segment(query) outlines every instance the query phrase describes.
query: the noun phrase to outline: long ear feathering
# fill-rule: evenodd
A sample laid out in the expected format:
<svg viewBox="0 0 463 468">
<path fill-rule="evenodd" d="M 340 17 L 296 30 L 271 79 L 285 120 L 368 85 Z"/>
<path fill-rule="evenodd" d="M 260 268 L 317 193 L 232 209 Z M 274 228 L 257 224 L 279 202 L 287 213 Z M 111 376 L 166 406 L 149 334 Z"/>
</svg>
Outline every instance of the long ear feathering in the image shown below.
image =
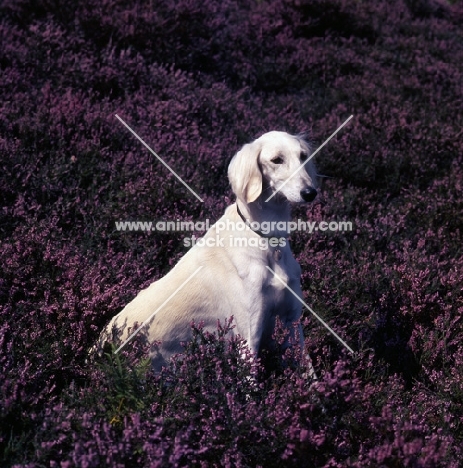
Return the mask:
<svg viewBox="0 0 463 468">
<path fill-rule="evenodd" d="M 245 203 L 249 203 L 254 201 L 259 197 L 262 192 L 262 174 L 258 164 L 258 160 L 261 148 L 261 145 L 256 142 L 252 142 L 243 146 L 239 152 L 235 154 L 230 163 L 228 169 L 228 177 L 233 191 L 238 198 Z"/>
</svg>

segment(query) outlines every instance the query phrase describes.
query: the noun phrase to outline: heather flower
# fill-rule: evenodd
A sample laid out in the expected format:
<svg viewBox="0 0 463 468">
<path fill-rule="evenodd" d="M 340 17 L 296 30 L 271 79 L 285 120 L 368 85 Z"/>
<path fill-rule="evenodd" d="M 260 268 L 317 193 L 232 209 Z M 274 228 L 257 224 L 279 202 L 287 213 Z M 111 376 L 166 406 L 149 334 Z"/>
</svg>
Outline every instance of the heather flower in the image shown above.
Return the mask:
<svg viewBox="0 0 463 468">
<path fill-rule="evenodd" d="M 85 0 L 77 3 L 5 0 L 0 7 L 0 59 L 2 95 L 0 121 L 0 465 L 17 467 L 186 466 L 358 466 L 458 467 L 461 459 L 463 382 L 462 275 L 462 75 L 458 53 L 461 48 L 461 6 L 454 2 L 398 1 L 351 2 L 344 0 L 234 2 L 230 0 L 130 2 Z M 121 233 L 114 228 L 115 220 L 217 219 L 233 198 L 226 176 L 228 160 L 241 145 L 270 129 L 307 133 L 315 149 L 352 113 L 351 123 L 315 156 L 319 172 L 326 176 L 318 203 L 294 209 L 294 216 L 310 221 L 349 220 L 354 224 L 352 232 L 293 232 L 291 246 L 301 266 L 304 300 L 358 352 L 353 357 L 304 309 L 305 350 L 310 354 L 318 377 L 317 383 L 308 379 L 296 347 L 286 347 L 287 330 L 278 326 L 273 333 L 279 346 L 256 359 L 240 337 L 230 338 L 231 323 L 219 324 L 215 334 L 206 334 L 198 323 L 183 354 L 159 375 L 152 374 L 146 347 L 137 340 L 117 355 L 110 351 L 95 361 L 87 355 L 105 324 L 143 288 L 166 273 L 185 252 L 181 233 Z M 200 205 L 114 117 L 121 115 L 154 150 L 202 196 Z"/>
</svg>

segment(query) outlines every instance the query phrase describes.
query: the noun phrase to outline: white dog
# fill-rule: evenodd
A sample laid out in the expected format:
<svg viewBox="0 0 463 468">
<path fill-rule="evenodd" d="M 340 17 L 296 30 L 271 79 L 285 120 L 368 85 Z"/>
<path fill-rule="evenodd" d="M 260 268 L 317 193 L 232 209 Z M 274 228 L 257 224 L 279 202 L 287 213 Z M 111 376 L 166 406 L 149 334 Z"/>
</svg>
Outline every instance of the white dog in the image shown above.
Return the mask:
<svg viewBox="0 0 463 468">
<path fill-rule="evenodd" d="M 153 367 L 158 371 L 175 354 L 183 352 L 181 344 L 191 338 L 191 322 L 204 323 L 204 329 L 212 332 L 217 331 L 217 319 L 223 322 L 233 315 L 235 327 L 232 331 L 244 338 L 254 355 L 273 346 L 272 335 L 276 318 L 294 331 L 292 324 L 301 318 L 301 304 L 282 282 L 279 277 L 301 298 L 300 267 L 293 256 L 287 239 L 288 233 L 285 227 L 290 220 L 290 205 L 313 201 L 317 194 L 315 169 L 311 161 L 297 171 L 310 154 L 309 146 L 302 138 L 283 132 L 272 131 L 245 145 L 232 159 L 227 173 L 236 198 L 236 202 L 227 208 L 223 216 L 168 274 L 139 293 L 108 325 L 100 337 L 99 347 L 112 339 L 123 344 L 134 330 L 133 325 L 146 323 L 140 331 L 150 343 L 161 342 L 152 352 Z M 299 325 L 300 347 L 304 344 L 301 324 Z"/>
</svg>

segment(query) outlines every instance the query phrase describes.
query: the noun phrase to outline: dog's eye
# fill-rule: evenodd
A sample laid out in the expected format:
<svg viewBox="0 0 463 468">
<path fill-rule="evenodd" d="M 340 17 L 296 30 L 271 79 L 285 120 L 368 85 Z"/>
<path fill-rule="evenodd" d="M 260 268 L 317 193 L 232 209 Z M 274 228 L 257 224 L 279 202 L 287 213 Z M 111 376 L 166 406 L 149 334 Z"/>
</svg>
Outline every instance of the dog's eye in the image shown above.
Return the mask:
<svg viewBox="0 0 463 468">
<path fill-rule="evenodd" d="M 300 155 L 300 160 L 303 162 L 307 160 L 308 158 L 308 154 L 304 152 L 301 152 Z"/>
<path fill-rule="evenodd" d="M 274 158 L 271 161 L 272 163 L 277 164 L 282 164 L 284 162 L 282 157 L 278 156 Z"/>
</svg>

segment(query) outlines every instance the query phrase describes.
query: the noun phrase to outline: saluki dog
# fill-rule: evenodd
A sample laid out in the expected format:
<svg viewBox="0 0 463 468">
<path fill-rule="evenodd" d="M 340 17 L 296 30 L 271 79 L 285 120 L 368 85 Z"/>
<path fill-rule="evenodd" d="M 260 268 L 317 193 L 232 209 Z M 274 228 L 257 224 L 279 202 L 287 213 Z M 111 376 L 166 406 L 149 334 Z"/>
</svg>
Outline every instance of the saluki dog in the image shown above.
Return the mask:
<svg viewBox="0 0 463 468">
<path fill-rule="evenodd" d="M 293 335 L 299 333 L 299 344 L 303 350 L 304 342 L 301 325 L 292 325 L 301 318 L 302 306 L 293 293 L 301 297 L 300 268 L 292 253 L 287 239 L 291 205 L 312 202 L 316 196 L 316 171 L 312 161 L 306 161 L 310 156 L 310 149 L 304 138 L 273 130 L 241 148 L 231 160 L 228 170 L 229 180 L 237 201 L 227 208 L 224 214 L 184 256 L 169 273 L 143 290 L 118 314 L 112 319 L 100 336 L 99 347 L 111 340 L 120 344 L 127 340 L 135 329 L 134 323 L 141 327 L 140 333 L 151 343 L 156 343 L 150 352 L 155 371 L 166 365 L 170 357 L 183 351 L 182 344 L 192 337 L 191 322 L 202 323 L 205 330 L 216 333 L 218 319 L 223 323 L 233 315 L 235 328 L 231 331 L 245 339 L 254 356 L 258 356 L 263 349 L 273 349 L 272 336 L 277 316 Z"/>
</svg>

